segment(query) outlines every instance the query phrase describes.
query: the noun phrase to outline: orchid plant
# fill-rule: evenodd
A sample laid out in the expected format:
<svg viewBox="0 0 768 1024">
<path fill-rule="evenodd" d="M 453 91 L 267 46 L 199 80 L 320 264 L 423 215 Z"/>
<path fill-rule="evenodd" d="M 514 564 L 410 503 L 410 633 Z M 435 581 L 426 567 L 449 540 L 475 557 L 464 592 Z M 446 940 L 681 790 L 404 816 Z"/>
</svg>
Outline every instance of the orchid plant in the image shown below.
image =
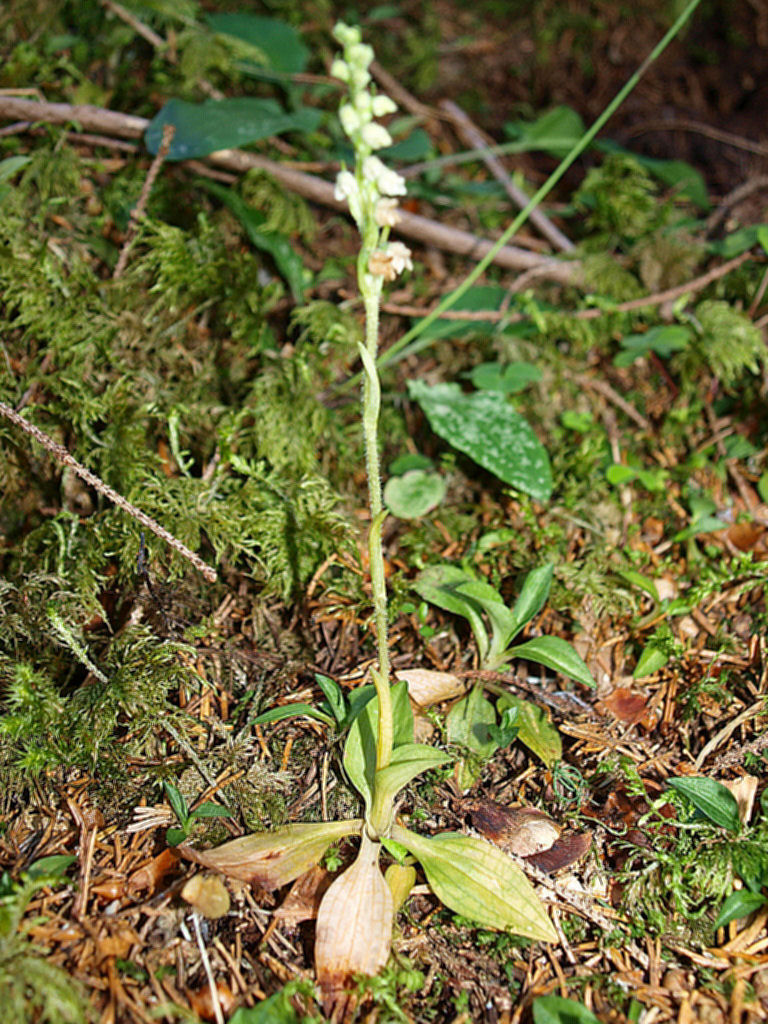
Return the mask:
<svg viewBox="0 0 768 1024">
<path fill-rule="evenodd" d="M 350 781 L 364 799 L 365 818 L 331 822 L 289 825 L 272 832 L 242 837 L 209 852 L 181 847 L 189 859 L 266 889 L 275 889 L 292 881 L 319 862 L 329 845 L 346 836 L 358 836 L 360 844 L 355 862 L 330 885 L 319 907 L 314 958 L 325 1011 L 343 1015 L 353 998 L 345 989 L 355 975 L 374 975 L 385 965 L 390 952 L 395 902 L 393 890 L 401 890 L 403 877 L 416 877 L 409 865 L 411 857 L 420 862 L 432 891 L 446 906 L 483 926 L 511 931 L 535 940 L 556 941 L 555 930 L 521 868 L 503 851 L 478 837 L 453 832 L 425 838 L 395 822 L 395 802 L 398 792 L 418 775 L 447 762 L 448 755 L 432 747 L 414 742 L 413 719 L 405 681 L 391 685 L 387 625 L 387 601 L 381 533 L 384 517 L 377 433 L 380 402 L 380 387 L 376 364 L 382 287 L 411 265 L 411 253 L 403 243 L 389 241 L 389 229 L 397 223 L 397 197 L 406 194 L 405 179 L 388 168 L 374 152 L 392 144 L 388 130 L 376 120 L 397 110 L 392 99 L 374 91 L 369 68 L 374 50 L 362 42 L 359 29 L 339 23 L 333 32 L 343 52 L 332 64 L 332 74 L 347 86 L 339 120 L 354 149 L 354 169 L 343 168 L 336 181 L 336 198 L 345 200 L 362 238 L 357 264 L 357 279 L 365 310 L 365 338 L 358 348 L 363 368 L 363 424 L 371 522 L 368 541 L 378 665 L 370 670 L 373 682 L 369 698 L 351 723 L 344 751 L 344 766 Z M 378 862 L 385 848 L 407 871 L 382 873 Z"/>
</svg>

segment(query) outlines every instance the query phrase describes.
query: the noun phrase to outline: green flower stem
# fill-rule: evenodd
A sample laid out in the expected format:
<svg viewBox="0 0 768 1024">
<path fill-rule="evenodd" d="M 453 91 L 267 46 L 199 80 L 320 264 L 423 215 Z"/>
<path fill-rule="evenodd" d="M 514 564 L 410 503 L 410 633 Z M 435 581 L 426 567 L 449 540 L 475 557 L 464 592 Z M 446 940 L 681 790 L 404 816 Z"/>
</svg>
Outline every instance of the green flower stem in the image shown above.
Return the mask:
<svg viewBox="0 0 768 1024">
<path fill-rule="evenodd" d="M 387 598 L 381 532 L 386 513 L 383 506 L 377 430 L 380 404 L 380 385 L 375 363 L 378 328 L 379 298 L 375 296 L 366 296 L 366 347 L 360 345 L 359 350 L 364 369 L 363 406 L 363 421 L 370 510 L 372 517 L 368 540 L 370 576 L 379 664 L 372 674 L 379 702 L 379 718 L 377 742 L 377 769 L 388 766 L 391 757 L 393 742 L 392 708 L 389 678 L 390 668 L 388 633 Z"/>
</svg>

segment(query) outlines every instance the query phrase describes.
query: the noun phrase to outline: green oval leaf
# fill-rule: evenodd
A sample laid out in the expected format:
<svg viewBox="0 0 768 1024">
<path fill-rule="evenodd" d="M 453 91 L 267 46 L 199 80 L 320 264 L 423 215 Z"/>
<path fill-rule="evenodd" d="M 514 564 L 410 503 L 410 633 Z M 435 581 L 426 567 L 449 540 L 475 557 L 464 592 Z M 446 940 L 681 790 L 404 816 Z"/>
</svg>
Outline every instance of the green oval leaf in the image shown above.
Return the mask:
<svg viewBox="0 0 768 1024">
<path fill-rule="evenodd" d="M 154 154 L 158 151 L 162 138 L 163 129 L 166 124 L 173 124 L 176 130 L 166 159 L 174 161 L 203 157 L 222 149 L 241 147 L 262 139 L 289 131 L 309 132 L 316 128 L 321 118 L 320 112 L 307 107 L 288 113 L 273 99 L 239 97 L 219 100 L 210 100 L 197 104 L 175 99 L 169 100 L 150 122 L 146 130 L 145 142 L 149 151 Z"/>
<path fill-rule="evenodd" d="M 669 660 L 670 655 L 655 644 L 649 643 L 643 649 L 633 673 L 633 679 L 640 679 L 653 674 L 665 666 Z"/>
<path fill-rule="evenodd" d="M 442 503 L 446 492 L 446 482 L 439 474 L 418 469 L 413 469 L 400 476 L 396 476 L 389 479 L 384 489 L 384 500 L 392 514 L 401 519 L 418 518 L 425 515 Z"/>
<path fill-rule="evenodd" d="M 485 390 L 465 395 L 457 384 L 429 385 L 420 380 L 409 380 L 408 387 L 410 396 L 419 403 L 433 429 L 438 435 L 506 483 L 543 502 L 549 499 L 552 489 L 552 478 L 548 454 L 527 421 L 498 393 Z"/>
<path fill-rule="evenodd" d="M 285 74 L 294 74 L 304 71 L 308 60 L 309 52 L 295 28 L 283 21 L 248 13 L 234 12 L 207 15 L 205 20 L 214 32 L 231 36 L 251 45 L 258 51 L 263 60 L 240 62 L 241 70 L 251 74 L 260 72 L 264 63 L 273 71 Z"/>
<path fill-rule="evenodd" d="M 343 761 L 344 767 L 351 782 L 364 799 L 367 812 L 373 805 L 373 794 L 376 771 L 376 748 L 379 716 L 378 699 L 374 698 L 368 701 L 352 722 L 345 746 Z M 403 680 L 393 685 L 391 689 L 394 733 L 393 737 L 395 750 L 399 747 L 413 743 L 413 716 L 408 695 L 407 683 Z"/>
<path fill-rule="evenodd" d="M 715 780 L 704 777 L 679 777 L 667 779 L 667 784 L 677 792 L 684 796 L 706 817 L 715 824 L 732 832 L 740 831 L 740 824 L 737 801 L 730 790 Z"/>
<path fill-rule="evenodd" d="M 493 706 L 483 695 L 482 686 L 476 686 L 452 707 L 446 719 L 447 737 L 449 742 L 464 746 L 486 759 L 496 751 L 497 745 L 490 732 L 490 727 L 496 725 L 496 712 Z"/>
<path fill-rule="evenodd" d="M 452 910 L 486 927 L 511 931 L 538 941 L 557 942 L 557 934 L 524 873 L 512 859 L 498 848 L 478 837 L 447 833 L 430 838 L 423 837 L 394 824 L 391 837 L 406 848 L 421 863 L 430 886 L 441 901 Z"/>
<path fill-rule="evenodd" d="M 522 658 L 541 664 L 565 675 L 590 688 L 594 688 L 596 683 L 589 669 L 570 643 L 559 637 L 539 637 L 514 647 L 509 653 L 513 658 Z"/>
</svg>

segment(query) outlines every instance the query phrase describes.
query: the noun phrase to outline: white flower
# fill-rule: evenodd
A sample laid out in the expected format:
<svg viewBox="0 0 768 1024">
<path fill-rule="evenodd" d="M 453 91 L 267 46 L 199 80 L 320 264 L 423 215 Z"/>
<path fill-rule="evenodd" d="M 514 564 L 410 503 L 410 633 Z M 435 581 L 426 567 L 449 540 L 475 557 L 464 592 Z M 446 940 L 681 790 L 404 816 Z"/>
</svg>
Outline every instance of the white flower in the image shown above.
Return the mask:
<svg viewBox="0 0 768 1024">
<path fill-rule="evenodd" d="M 336 58 L 332 63 L 330 70 L 331 76 L 336 78 L 345 83 L 349 82 L 350 76 L 350 72 L 348 64 L 342 58 Z"/>
<path fill-rule="evenodd" d="M 378 192 L 385 196 L 406 195 L 406 183 L 404 178 L 386 166 L 378 157 L 372 155 L 365 158 L 363 165 L 363 175 L 366 181 L 371 181 L 375 182 Z"/>
<path fill-rule="evenodd" d="M 349 26 L 340 21 L 335 26 L 333 30 L 333 35 L 340 44 L 344 46 L 352 46 L 361 42 L 361 32 L 358 26 Z"/>
<path fill-rule="evenodd" d="M 393 113 L 397 110 L 397 106 L 391 98 L 384 94 L 379 94 L 372 98 L 372 109 L 374 117 L 381 117 Z"/>
<path fill-rule="evenodd" d="M 370 45 L 360 42 L 356 42 L 349 46 L 347 54 L 347 59 L 349 64 L 366 70 L 374 58 L 374 53 L 373 49 Z"/>
<path fill-rule="evenodd" d="M 345 103 L 340 108 L 339 115 L 343 130 L 347 136 L 351 138 L 360 131 L 363 126 L 359 113 L 350 103 Z"/>
<path fill-rule="evenodd" d="M 383 227 L 394 227 L 400 222 L 401 218 L 397 208 L 399 204 L 395 198 L 380 198 L 376 206 L 375 213 L 375 219 L 378 226 Z"/>
<path fill-rule="evenodd" d="M 353 173 L 347 170 L 342 170 L 337 174 L 334 196 L 337 201 L 346 201 L 349 207 L 351 216 L 359 226 L 362 220 L 362 199 L 356 178 Z"/>
<path fill-rule="evenodd" d="M 392 139 L 388 131 L 384 127 L 376 123 L 372 122 L 363 126 L 360 133 L 363 141 L 366 145 L 372 149 L 379 149 L 392 145 Z"/>
</svg>

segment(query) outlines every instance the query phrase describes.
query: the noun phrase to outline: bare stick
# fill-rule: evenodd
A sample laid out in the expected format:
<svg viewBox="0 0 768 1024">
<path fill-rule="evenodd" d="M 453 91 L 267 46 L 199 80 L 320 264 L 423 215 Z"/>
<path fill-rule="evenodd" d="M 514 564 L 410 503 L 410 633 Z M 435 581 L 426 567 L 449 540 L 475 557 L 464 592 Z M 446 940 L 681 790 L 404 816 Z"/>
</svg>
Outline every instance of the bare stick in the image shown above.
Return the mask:
<svg viewBox="0 0 768 1024">
<path fill-rule="evenodd" d="M 39 122 L 58 124 L 78 124 L 81 130 L 115 135 L 120 138 L 141 138 L 149 123 L 147 119 L 94 106 L 41 102 L 0 95 L 0 120 Z M 210 154 L 206 161 L 226 170 L 242 173 L 254 168 L 267 171 L 288 188 L 309 200 L 347 213 L 346 201 L 334 199 L 334 184 L 253 153 L 229 149 Z M 493 242 L 403 210 L 395 232 L 418 242 L 480 260 L 492 247 Z M 579 285 L 581 268 L 577 261 L 562 262 L 558 259 L 539 255 L 518 247 L 506 245 L 495 255 L 494 260 L 498 265 L 518 271 L 540 268 L 542 276 L 559 283 Z"/>
<path fill-rule="evenodd" d="M 117 280 L 123 273 L 127 264 L 129 254 L 134 242 L 138 222 L 143 217 L 152 188 L 163 163 L 168 154 L 175 131 L 175 124 L 165 124 L 163 128 L 161 143 L 150 167 L 143 185 L 136 205 L 131 211 L 129 217 L 129 228 L 113 273 L 113 279 Z"/>
<path fill-rule="evenodd" d="M 701 290 L 738 267 L 754 256 L 750 250 L 732 259 L 683 284 L 667 290 L 651 294 L 603 308 L 589 308 L 571 312 L 567 314 L 578 320 L 591 320 L 613 313 L 629 312 L 637 309 L 664 304 Z M 438 315 L 440 319 L 467 321 L 493 321 L 516 322 L 527 319 L 527 315 L 516 311 L 496 310 L 448 310 Z M 416 305 L 407 305 L 391 303 L 382 303 L 382 308 L 385 312 L 407 316 L 418 317 L 426 316 L 430 311 Z M 761 326 L 759 321 L 755 326 Z"/>
<path fill-rule="evenodd" d="M 450 100 L 443 100 L 440 104 L 441 109 L 449 114 L 458 133 L 467 144 L 476 149 L 485 150 L 487 146 L 485 138 L 462 109 Z M 491 172 L 502 185 L 510 198 L 518 209 L 522 209 L 528 204 L 530 197 L 514 183 L 499 159 L 489 152 L 483 151 L 480 156 Z M 529 220 L 556 248 L 562 251 L 572 251 L 575 245 L 550 221 L 539 207 L 531 212 Z"/>
<path fill-rule="evenodd" d="M 26 420 L 7 404 L 0 402 L 0 413 L 35 439 L 61 463 L 69 467 L 83 480 L 148 529 L 154 533 L 190 562 L 202 573 L 206 580 L 212 583 L 217 581 L 217 575 L 214 569 L 206 564 L 201 558 L 191 551 L 180 541 L 148 515 L 135 506 L 80 463 L 62 446 L 57 443 L 37 427 Z"/>
</svg>

